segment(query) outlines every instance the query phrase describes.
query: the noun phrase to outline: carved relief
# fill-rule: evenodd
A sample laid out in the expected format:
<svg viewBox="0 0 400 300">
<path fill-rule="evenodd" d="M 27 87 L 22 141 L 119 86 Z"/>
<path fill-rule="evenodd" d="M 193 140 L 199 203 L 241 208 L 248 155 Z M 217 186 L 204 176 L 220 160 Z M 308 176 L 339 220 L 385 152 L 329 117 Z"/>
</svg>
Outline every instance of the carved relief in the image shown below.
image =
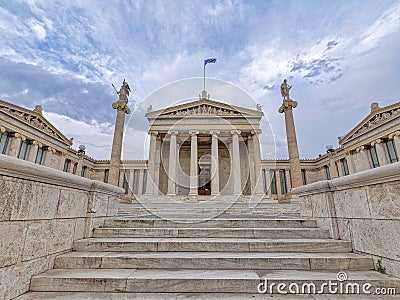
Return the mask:
<svg viewBox="0 0 400 300">
<path fill-rule="evenodd" d="M 352 138 L 362 133 L 387 121 L 390 119 L 394 118 L 396 116 L 400 115 L 400 108 L 395 108 L 397 109 L 393 109 L 390 111 L 384 112 L 377 114 L 373 117 L 367 122 L 350 137 L 351 138 Z"/>
<path fill-rule="evenodd" d="M 58 139 L 63 140 L 57 133 L 40 118 L 36 115 L 25 112 L 20 111 L 4 106 L 0 105 L 0 110 L 19 119 L 25 123 L 26 123 Z"/>
<path fill-rule="evenodd" d="M 179 116 L 200 115 L 240 115 L 237 111 L 226 109 L 209 105 L 200 105 L 200 106 L 189 108 L 184 109 L 172 112 L 166 115 L 173 116 Z"/>
</svg>

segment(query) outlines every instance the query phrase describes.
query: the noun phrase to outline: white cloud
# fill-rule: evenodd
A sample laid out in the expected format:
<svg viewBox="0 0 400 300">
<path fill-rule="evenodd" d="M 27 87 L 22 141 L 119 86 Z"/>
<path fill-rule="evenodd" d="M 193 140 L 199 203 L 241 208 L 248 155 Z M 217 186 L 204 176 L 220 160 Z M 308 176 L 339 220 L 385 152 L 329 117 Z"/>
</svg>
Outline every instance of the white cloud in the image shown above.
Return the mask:
<svg viewBox="0 0 400 300">
<path fill-rule="evenodd" d="M 41 41 L 45 39 L 46 37 L 46 31 L 42 24 L 40 24 L 37 20 L 31 19 L 30 23 L 33 31 L 36 35 L 39 40 Z"/>
</svg>

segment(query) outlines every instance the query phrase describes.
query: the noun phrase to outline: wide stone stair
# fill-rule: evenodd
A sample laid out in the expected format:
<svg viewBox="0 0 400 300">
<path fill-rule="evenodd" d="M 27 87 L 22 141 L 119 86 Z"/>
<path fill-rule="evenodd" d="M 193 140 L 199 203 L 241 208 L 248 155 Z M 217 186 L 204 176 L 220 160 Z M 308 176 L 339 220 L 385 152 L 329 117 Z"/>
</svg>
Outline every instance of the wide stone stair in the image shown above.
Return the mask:
<svg viewBox="0 0 400 300">
<path fill-rule="evenodd" d="M 353 253 L 349 242 L 330 239 L 328 231 L 318 228 L 315 220 L 304 219 L 297 215 L 298 209 L 294 205 L 283 205 L 279 213 L 277 207 L 274 214 L 264 215 L 265 211 L 236 214 L 232 213 L 224 213 L 214 218 L 205 220 L 194 213 L 187 216 L 182 212 L 177 212 L 172 209 L 170 213 L 176 216 L 174 220 L 164 219 L 147 213 L 137 212 L 141 216 L 121 216 L 108 221 L 105 226 L 95 230 L 92 238 L 76 241 L 72 252 L 56 257 L 54 269 L 31 278 L 31 292 L 20 297 L 21 300 L 34 299 L 271 299 L 270 295 L 261 295 L 256 291 L 259 284 L 267 279 L 268 284 L 312 283 L 318 286 L 330 281 L 337 282 L 337 272 L 345 272 L 349 282 L 362 284 L 367 282 L 376 287 L 393 287 L 400 291 L 400 280 L 374 271 L 371 257 Z M 318 298 L 307 295 L 274 295 L 272 299 L 344 299 L 342 298 Z M 345 299 L 364 299 L 352 295 Z M 121 206 L 125 210 L 130 207 Z"/>
</svg>

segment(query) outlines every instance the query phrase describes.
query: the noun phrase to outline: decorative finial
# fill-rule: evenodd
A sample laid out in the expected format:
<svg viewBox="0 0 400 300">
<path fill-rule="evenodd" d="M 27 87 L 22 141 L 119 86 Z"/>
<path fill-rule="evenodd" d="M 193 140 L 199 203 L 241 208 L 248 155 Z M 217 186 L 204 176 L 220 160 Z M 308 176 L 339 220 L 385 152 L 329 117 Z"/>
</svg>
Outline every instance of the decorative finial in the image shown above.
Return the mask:
<svg viewBox="0 0 400 300">
<path fill-rule="evenodd" d="M 281 91 L 281 94 L 283 98 L 283 100 L 290 100 L 290 97 L 289 92 L 292 87 L 292 86 L 287 84 L 287 79 L 284 79 L 284 80 L 280 87 Z"/>
<path fill-rule="evenodd" d="M 372 112 L 377 110 L 380 109 L 379 103 L 377 102 L 373 102 L 370 107 L 371 111 Z"/>
<path fill-rule="evenodd" d="M 259 103 L 258 105 L 257 103 L 256 108 L 258 111 L 262 111 L 262 107 Z"/>
<path fill-rule="evenodd" d="M 147 110 L 147 112 L 151 112 L 153 108 L 152 109 L 152 105 L 148 105 Z"/>
<path fill-rule="evenodd" d="M 36 105 L 34 109 L 32 110 L 35 112 L 41 115 L 42 115 L 42 109 L 41 105 Z"/>
</svg>

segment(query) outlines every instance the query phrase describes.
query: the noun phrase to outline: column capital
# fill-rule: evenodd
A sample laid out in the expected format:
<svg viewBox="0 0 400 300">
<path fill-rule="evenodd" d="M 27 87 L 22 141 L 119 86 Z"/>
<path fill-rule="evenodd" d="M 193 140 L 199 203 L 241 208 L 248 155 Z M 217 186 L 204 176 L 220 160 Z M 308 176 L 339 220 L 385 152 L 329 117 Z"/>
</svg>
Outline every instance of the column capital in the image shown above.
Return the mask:
<svg viewBox="0 0 400 300">
<path fill-rule="evenodd" d="M 292 110 L 292 109 L 297 107 L 298 103 L 299 102 L 295 101 L 288 99 L 290 100 L 284 100 L 278 111 L 280 113 L 282 113 L 287 110 Z"/>
<path fill-rule="evenodd" d="M 241 133 L 241 131 L 239 130 L 232 130 L 229 132 L 233 135 L 237 134 L 238 135 L 242 134 Z"/>
<path fill-rule="evenodd" d="M 254 135 L 258 135 L 262 133 L 262 130 L 260 129 L 253 129 L 255 130 L 251 130 L 251 134 Z"/>
<path fill-rule="evenodd" d="M 43 147 L 43 144 L 38 141 L 34 140 L 33 142 L 32 140 L 32 145 L 38 146 L 39 147 Z"/>
<path fill-rule="evenodd" d="M 1 126 L 0 127 L 0 132 L 2 133 L 6 131 L 5 127 Z"/>
<path fill-rule="evenodd" d="M 177 135 L 178 133 L 178 131 L 176 130 L 175 130 L 168 131 L 168 134 L 171 135 Z"/>
<path fill-rule="evenodd" d="M 149 135 L 158 136 L 159 132 L 157 131 L 149 130 L 148 133 Z"/>
<path fill-rule="evenodd" d="M 355 151 L 357 153 L 358 153 L 365 149 L 365 146 L 359 146 L 361 147 L 357 147 Z"/>
<path fill-rule="evenodd" d="M 47 148 L 46 146 L 46 151 L 51 152 L 53 154 L 54 154 L 58 151 L 54 148 L 49 146 Z"/>
<path fill-rule="evenodd" d="M 119 100 L 113 103 L 112 104 L 112 108 L 114 108 L 114 109 L 123 111 L 127 114 L 130 114 L 131 112 L 131 111 L 128 106 L 127 103 L 127 102 Z"/>
<path fill-rule="evenodd" d="M 220 134 L 220 130 L 210 130 L 210 134 L 212 135 L 216 135 Z"/>
<path fill-rule="evenodd" d="M 376 140 L 372 142 L 371 141 L 371 146 L 376 146 L 374 145 L 379 144 L 383 142 L 382 139 L 378 139 Z"/>
<path fill-rule="evenodd" d="M 199 133 L 199 131 L 195 130 L 190 130 L 189 133 L 191 136 L 196 135 L 200 134 Z"/>
<path fill-rule="evenodd" d="M 389 134 L 388 138 L 389 136 L 389 139 L 392 139 L 396 136 L 400 136 L 400 131 L 396 131 L 394 132 L 390 134 Z"/>
<path fill-rule="evenodd" d="M 19 138 L 24 141 L 26 140 L 26 137 L 23 135 L 19 133 L 14 133 L 12 136 L 16 138 Z"/>
</svg>

